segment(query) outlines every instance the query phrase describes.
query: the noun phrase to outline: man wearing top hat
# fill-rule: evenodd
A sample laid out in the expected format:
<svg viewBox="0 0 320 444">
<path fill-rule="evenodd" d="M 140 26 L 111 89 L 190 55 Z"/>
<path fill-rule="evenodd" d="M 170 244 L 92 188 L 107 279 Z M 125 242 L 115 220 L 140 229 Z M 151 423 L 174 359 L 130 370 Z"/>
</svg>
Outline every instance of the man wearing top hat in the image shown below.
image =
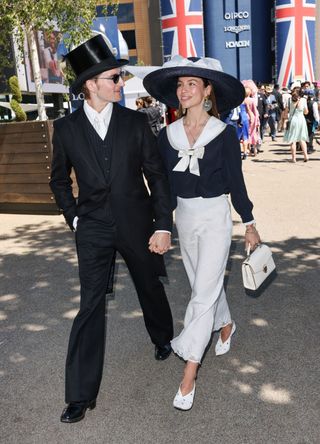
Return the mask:
<svg viewBox="0 0 320 444">
<path fill-rule="evenodd" d="M 66 407 L 61 416 L 61 422 L 74 423 L 84 418 L 86 409 L 94 409 L 102 375 L 105 343 L 105 296 L 115 251 L 119 251 L 127 265 L 137 291 L 147 330 L 155 347 L 155 359 L 165 360 L 171 352 L 170 341 L 173 335 L 171 311 L 159 275 L 165 274 L 162 254 L 169 250 L 172 219 L 169 185 L 162 162 L 157 150 L 156 141 L 149 127 L 146 116 L 116 104 L 121 98 L 121 89 L 124 85 L 121 69 L 128 61 L 115 59 L 102 36 L 98 35 L 69 52 L 66 57 L 76 75 L 72 90 L 75 94 L 83 91 L 85 98 L 83 107 L 66 117 L 56 120 L 54 124 L 52 169 L 50 186 L 69 226 L 75 232 L 81 289 L 80 310 L 74 320 L 70 336 L 66 365 Z M 73 196 L 70 175 L 72 166 L 75 172 L 79 189 L 78 200 Z M 147 180 L 150 194 L 145 185 L 144 176 Z"/>
</svg>

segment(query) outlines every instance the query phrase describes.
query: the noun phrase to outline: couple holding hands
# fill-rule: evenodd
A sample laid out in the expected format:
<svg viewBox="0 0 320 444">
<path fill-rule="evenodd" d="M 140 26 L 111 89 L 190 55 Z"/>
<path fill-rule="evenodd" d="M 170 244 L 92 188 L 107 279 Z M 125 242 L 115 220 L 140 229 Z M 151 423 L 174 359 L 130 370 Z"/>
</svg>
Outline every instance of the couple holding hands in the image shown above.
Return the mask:
<svg viewBox="0 0 320 444">
<path fill-rule="evenodd" d="M 235 130 L 218 119 L 220 113 L 238 106 L 244 99 L 244 88 L 238 80 L 222 71 L 220 63 L 216 59 L 175 57 L 145 77 L 144 86 L 151 96 L 171 107 L 178 109 L 179 119 L 160 131 L 157 140 L 151 131 L 145 115 L 118 105 L 124 81 L 121 69 L 128 61 L 115 58 L 100 34 L 87 41 L 67 54 L 66 58 L 76 75 L 72 88 L 74 93 L 82 92 L 85 98 L 83 106 L 72 114 L 54 122 L 52 173 L 50 186 L 70 228 L 75 232 L 81 290 L 80 310 L 74 320 L 70 336 L 66 365 L 66 407 L 61 416 L 61 422 L 72 423 L 83 419 L 87 410 L 95 407 L 102 375 L 105 343 L 105 314 L 106 294 L 116 251 L 120 253 L 127 264 L 139 298 L 147 331 L 155 347 L 155 359 L 165 360 L 173 351 L 186 362 L 183 377 L 173 401 L 174 408 L 187 411 L 193 406 L 198 368 L 213 331 L 220 331 L 215 348 L 216 356 L 228 353 L 236 325 L 231 317 L 223 285 L 232 234 L 232 224 L 228 193 L 245 226 L 245 242 L 254 248 L 260 241 L 252 213 L 253 206 L 248 197 L 242 173 L 239 144 Z M 163 255 L 171 246 L 172 214 L 174 208 L 182 258 L 191 287 L 191 297 L 185 313 L 184 328 L 174 339 L 172 315 L 160 276 L 165 274 Z M 79 189 L 78 200 L 73 196 L 70 175 L 72 167 L 75 172 Z"/>
</svg>

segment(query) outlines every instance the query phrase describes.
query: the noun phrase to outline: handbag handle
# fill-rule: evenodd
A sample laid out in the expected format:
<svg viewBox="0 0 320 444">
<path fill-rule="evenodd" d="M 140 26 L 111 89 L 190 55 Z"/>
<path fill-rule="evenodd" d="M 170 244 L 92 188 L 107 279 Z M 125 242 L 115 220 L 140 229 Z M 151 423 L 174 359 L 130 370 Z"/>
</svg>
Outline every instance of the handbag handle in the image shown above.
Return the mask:
<svg viewBox="0 0 320 444">
<path fill-rule="evenodd" d="M 250 255 L 251 246 L 249 242 L 246 252 L 248 258 Z M 256 248 L 260 246 L 261 244 L 262 243 L 258 243 L 256 246 Z M 256 250 L 251 250 L 254 251 Z"/>
</svg>

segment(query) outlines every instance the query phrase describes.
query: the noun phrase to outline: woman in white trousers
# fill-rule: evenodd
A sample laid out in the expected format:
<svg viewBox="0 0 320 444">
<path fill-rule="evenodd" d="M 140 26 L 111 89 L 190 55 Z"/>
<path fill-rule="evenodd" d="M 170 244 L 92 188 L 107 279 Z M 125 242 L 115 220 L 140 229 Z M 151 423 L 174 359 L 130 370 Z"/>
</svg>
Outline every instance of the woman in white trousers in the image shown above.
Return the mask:
<svg viewBox="0 0 320 444">
<path fill-rule="evenodd" d="M 228 194 L 230 194 L 232 203 L 245 225 L 245 243 L 254 249 L 260 240 L 252 213 L 253 206 L 248 197 L 242 173 L 239 142 L 234 128 L 223 123 L 219 118 L 219 113 L 235 108 L 243 101 L 245 92 L 241 83 L 233 77 L 223 72 L 219 60 L 207 58 L 201 59 L 175 56 L 161 68 L 150 73 L 144 78 L 144 85 L 150 95 L 170 107 L 179 108 L 179 119 L 162 130 L 158 138 L 158 144 L 168 172 L 176 215 L 176 221 L 182 257 L 191 287 L 191 298 L 186 310 L 183 330 L 171 342 L 172 350 L 186 362 L 183 378 L 173 402 L 174 407 L 181 410 L 188 410 L 192 407 L 195 393 L 195 382 L 200 363 L 213 331 L 221 331 L 215 347 L 216 356 L 228 353 L 236 325 L 231 317 L 223 284 L 232 235 L 232 223 Z"/>
<path fill-rule="evenodd" d="M 184 328 L 178 337 L 172 340 L 171 344 L 174 351 L 185 360 L 200 363 L 204 351 L 210 339 L 213 330 L 217 331 L 232 323 L 231 317 L 223 285 L 225 270 L 231 242 L 232 224 L 228 199 L 226 195 L 206 199 L 199 197 L 188 199 L 178 198 L 178 203 L 176 211 L 176 222 L 183 261 L 192 290 L 191 300 L 188 304 L 184 320 Z"/>
</svg>

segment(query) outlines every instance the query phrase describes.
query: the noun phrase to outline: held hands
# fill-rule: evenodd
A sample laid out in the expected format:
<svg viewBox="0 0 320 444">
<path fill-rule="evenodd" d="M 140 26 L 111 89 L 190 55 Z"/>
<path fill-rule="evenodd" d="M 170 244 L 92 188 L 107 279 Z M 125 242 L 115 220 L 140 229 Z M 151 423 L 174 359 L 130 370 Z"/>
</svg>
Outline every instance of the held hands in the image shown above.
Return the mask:
<svg viewBox="0 0 320 444">
<path fill-rule="evenodd" d="M 156 232 L 150 237 L 149 242 L 149 250 L 152 252 L 157 253 L 162 255 L 163 254 L 167 252 L 171 246 L 171 234 L 167 232 Z"/>
<path fill-rule="evenodd" d="M 253 251 L 261 241 L 259 234 L 254 225 L 247 225 L 245 233 L 245 250 L 247 251 L 249 246 L 250 246 L 250 250 Z"/>
</svg>

